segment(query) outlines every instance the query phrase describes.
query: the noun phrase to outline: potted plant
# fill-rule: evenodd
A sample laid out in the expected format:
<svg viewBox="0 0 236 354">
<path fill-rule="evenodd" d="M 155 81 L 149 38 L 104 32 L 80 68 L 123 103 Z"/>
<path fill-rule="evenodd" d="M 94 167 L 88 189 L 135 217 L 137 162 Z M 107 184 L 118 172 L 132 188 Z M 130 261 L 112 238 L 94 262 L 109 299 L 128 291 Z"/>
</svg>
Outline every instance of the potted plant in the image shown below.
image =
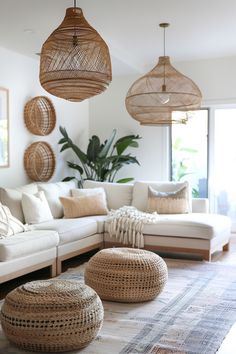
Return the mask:
<svg viewBox="0 0 236 354">
<path fill-rule="evenodd" d="M 139 146 L 138 141 L 141 137 L 138 135 L 129 135 L 122 137 L 115 142 L 114 141 L 116 134 L 116 130 L 114 129 L 110 137 L 102 143 L 97 135 L 93 135 L 89 140 L 88 146 L 86 152 L 82 151 L 72 140 L 68 135 L 66 129 L 60 126 L 59 129 L 63 137 L 59 140 L 59 144 L 62 145 L 60 152 L 70 149 L 74 152 L 78 160 L 78 164 L 67 160 L 67 165 L 79 174 L 78 185 L 82 187 L 83 180 L 88 179 L 90 180 L 114 182 L 118 171 L 127 164 L 139 164 L 137 159 L 129 153 L 123 153 L 130 147 L 136 148 Z M 134 179 L 131 177 L 120 179 L 115 182 L 124 183 L 129 182 Z M 76 178 L 74 175 L 63 180 L 66 181 Z"/>
</svg>

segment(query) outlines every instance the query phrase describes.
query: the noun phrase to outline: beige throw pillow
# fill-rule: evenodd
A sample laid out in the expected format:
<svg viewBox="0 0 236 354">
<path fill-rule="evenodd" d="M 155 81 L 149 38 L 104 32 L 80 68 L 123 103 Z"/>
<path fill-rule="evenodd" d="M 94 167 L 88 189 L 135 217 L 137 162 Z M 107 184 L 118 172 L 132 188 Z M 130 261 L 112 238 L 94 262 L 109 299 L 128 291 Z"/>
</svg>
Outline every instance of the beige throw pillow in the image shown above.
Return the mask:
<svg viewBox="0 0 236 354">
<path fill-rule="evenodd" d="M 19 220 L 12 215 L 8 207 L 0 203 L 0 239 L 5 238 L 9 236 L 11 236 L 17 233 L 20 233 L 28 230 L 28 229 L 27 225 L 23 225 L 20 220 Z"/>
<path fill-rule="evenodd" d="M 60 197 L 60 200 L 63 206 L 64 212 L 64 217 L 67 218 L 74 218 L 86 216 L 97 215 L 106 215 L 108 212 L 106 201 L 103 194 L 102 193 L 90 196 L 72 197 Z"/>
<path fill-rule="evenodd" d="M 29 224 L 35 224 L 51 220 L 53 219 L 53 217 L 44 193 L 43 191 L 40 191 L 35 194 L 33 194 L 23 193 L 21 202 L 25 220 Z"/>
<path fill-rule="evenodd" d="M 155 190 L 149 186 L 148 189 L 148 201 L 147 212 L 151 213 L 156 212 L 160 214 L 180 214 L 189 213 L 190 210 L 188 192 L 188 187 L 187 185 L 174 192 L 160 192 Z"/>
</svg>

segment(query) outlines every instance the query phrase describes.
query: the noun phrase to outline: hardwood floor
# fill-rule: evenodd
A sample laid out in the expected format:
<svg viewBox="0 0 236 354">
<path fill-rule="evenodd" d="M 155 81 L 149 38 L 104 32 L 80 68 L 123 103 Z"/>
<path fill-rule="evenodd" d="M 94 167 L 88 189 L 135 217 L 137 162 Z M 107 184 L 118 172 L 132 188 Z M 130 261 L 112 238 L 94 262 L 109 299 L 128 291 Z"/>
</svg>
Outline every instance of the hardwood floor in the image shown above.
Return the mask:
<svg viewBox="0 0 236 354">
<path fill-rule="evenodd" d="M 50 277 L 49 269 L 46 268 L 18 278 L 5 283 L 0 285 L 0 299 L 3 299 L 9 291 L 22 284 L 29 281 L 41 279 L 46 279 Z M 216 262 L 228 264 L 236 266 L 236 234 L 232 234 L 231 242 L 229 251 L 220 251 L 215 253 L 212 257 L 212 262 Z M 217 353 L 218 354 L 236 354 L 236 323 L 231 329 L 221 346 Z M 94 253 L 93 251 L 86 254 L 67 261 L 63 262 L 63 267 L 62 271 L 64 272 L 66 269 L 78 266 L 88 260 Z M 185 259 L 190 257 L 184 257 Z"/>
</svg>

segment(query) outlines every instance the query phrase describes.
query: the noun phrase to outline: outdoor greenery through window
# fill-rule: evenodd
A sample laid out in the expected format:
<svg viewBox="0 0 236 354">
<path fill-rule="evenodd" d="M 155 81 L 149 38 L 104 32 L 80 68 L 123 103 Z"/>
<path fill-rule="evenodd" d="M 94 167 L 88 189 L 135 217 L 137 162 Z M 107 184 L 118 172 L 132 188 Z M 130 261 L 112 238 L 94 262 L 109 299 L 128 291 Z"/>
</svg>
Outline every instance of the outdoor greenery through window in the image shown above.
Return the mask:
<svg viewBox="0 0 236 354">
<path fill-rule="evenodd" d="M 208 196 L 208 109 L 196 110 L 198 111 L 189 112 L 189 118 L 187 124 L 180 124 L 172 125 L 171 130 L 171 180 L 178 181 L 189 181 L 192 188 L 192 194 L 194 198 L 203 198 Z"/>
</svg>

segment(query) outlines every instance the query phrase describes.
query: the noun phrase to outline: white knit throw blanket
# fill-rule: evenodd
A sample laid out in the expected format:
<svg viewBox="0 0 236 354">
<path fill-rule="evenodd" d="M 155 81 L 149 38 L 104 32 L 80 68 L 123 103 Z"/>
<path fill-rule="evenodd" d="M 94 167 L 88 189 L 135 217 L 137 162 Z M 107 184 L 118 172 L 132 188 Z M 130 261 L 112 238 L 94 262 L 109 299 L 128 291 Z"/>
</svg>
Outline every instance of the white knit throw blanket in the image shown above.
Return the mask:
<svg viewBox="0 0 236 354">
<path fill-rule="evenodd" d="M 159 219 L 158 214 L 155 213 L 153 214 L 142 212 L 138 210 L 134 207 L 129 206 L 125 206 L 115 210 L 111 210 L 108 215 L 108 232 L 111 237 L 115 236 L 117 240 L 125 244 L 132 245 L 132 247 L 136 247 L 140 248 L 144 247 L 144 243 L 143 230 L 144 224 L 153 224 L 157 223 Z"/>
</svg>

